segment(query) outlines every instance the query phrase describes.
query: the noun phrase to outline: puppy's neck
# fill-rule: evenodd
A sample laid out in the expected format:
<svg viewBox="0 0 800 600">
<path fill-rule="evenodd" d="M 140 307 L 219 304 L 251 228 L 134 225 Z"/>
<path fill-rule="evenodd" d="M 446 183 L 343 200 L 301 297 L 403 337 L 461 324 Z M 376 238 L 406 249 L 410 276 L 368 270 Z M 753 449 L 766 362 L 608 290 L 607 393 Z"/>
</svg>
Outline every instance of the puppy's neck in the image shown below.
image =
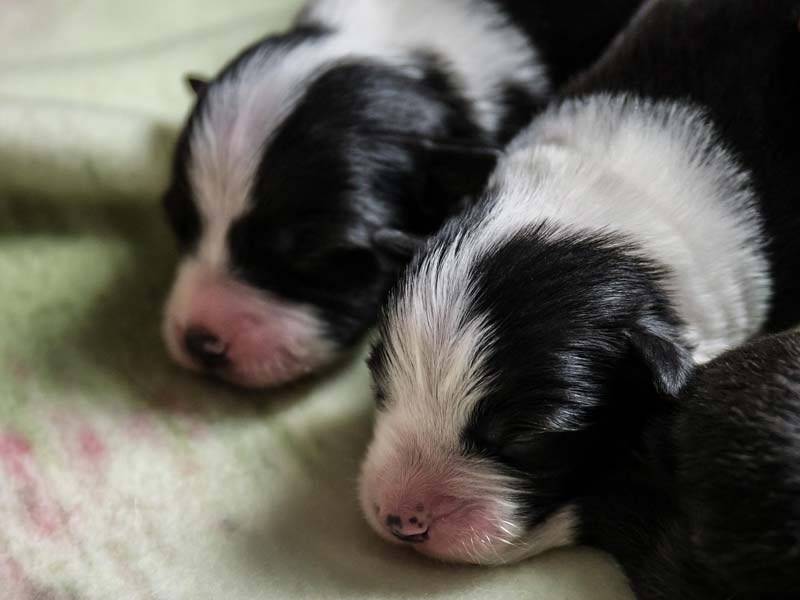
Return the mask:
<svg viewBox="0 0 800 600">
<path fill-rule="evenodd" d="M 755 334 L 766 320 L 771 290 L 760 219 L 748 174 L 740 168 L 715 133 L 709 120 L 699 109 L 680 102 L 658 103 L 622 96 L 597 95 L 556 106 L 538 120 L 511 145 L 491 183 L 506 191 L 493 219 L 496 224 L 549 222 L 568 232 L 600 232 L 616 235 L 635 243 L 646 256 L 667 269 L 666 290 L 686 328 L 684 334 L 698 362 L 704 362 Z"/>
</svg>

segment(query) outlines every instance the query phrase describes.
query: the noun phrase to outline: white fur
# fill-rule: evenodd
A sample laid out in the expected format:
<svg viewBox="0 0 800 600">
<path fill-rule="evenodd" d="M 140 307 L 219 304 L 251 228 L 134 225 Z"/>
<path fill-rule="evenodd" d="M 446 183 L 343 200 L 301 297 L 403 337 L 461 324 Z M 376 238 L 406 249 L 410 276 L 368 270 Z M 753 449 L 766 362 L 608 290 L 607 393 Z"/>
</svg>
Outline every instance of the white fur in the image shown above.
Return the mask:
<svg viewBox="0 0 800 600">
<path fill-rule="evenodd" d="M 547 518 L 544 522 L 524 533 L 514 541 L 516 548 L 505 553 L 503 557 L 503 562 L 510 563 L 534 556 L 553 549 L 574 545 L 577 541 L 577 533 L 579 526 L 579 519 L 574 505 L 567 504 Z"/>
</svg>

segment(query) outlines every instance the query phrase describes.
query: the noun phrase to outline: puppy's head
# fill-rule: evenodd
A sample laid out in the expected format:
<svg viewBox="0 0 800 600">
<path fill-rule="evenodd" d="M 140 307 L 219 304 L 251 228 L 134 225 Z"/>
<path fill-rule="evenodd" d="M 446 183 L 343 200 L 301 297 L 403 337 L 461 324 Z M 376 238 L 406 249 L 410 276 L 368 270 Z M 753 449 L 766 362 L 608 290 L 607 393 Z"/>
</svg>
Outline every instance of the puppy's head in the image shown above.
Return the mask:
<svg viewBox="0 0 800 600">
<path fill-rule="evenodd" d="M 357 340 L 372 323 L 398 268 L 406 262 L 416 239 L 431 232 L 477 180 L 482 181 L 494 161 L 494 155 L 471 151 L 471 143 L 480 141 L 479 132 L 446 75 L 431 57 L 370 56 L 363 48 L 353 49 L 333 31 L 307 27 L 264 40 L 240 55 L 209 85 L 194 84 L 199 99 L 177 144 L 172 182 L 163 199 L 167 214 L 184 254 L 165 311 L 163 331 L 170 353 L 181 365 L 213 374 L 241 385 L 259 387 L 281 384 L 330 363 Z M 457 181 L 432 175 L 432 171 L 446 173 L 452 156 L 482 175 Z M 465 145 L 447 146 L 429 142 L 443 137 L 470 141 Z"/>
<path fill-rule="evenodd" d="M 410 544 L 424 554 L 450 561 L 481 563 L 509 562 L 576 541 L 581 533 L 581 499 L 596 485 L 603 485 L 602 471 L 638 443 L 635 435 L 653 397 L 674 393 L 683 381 L 690 361 L 688 352 L 681 347 L 674 319 L 658 286 L 659 272 L 623 244 L 607 239 L 564 235 L 542 228 L 488 243 L 463 223 L 444 235 L 409 269 L 381 321 L 380 336 L 370 361 L 378 403 L 374 437 L 362 468 L 361 503 L 369 523 L 386 540 Z"/>
</svg>

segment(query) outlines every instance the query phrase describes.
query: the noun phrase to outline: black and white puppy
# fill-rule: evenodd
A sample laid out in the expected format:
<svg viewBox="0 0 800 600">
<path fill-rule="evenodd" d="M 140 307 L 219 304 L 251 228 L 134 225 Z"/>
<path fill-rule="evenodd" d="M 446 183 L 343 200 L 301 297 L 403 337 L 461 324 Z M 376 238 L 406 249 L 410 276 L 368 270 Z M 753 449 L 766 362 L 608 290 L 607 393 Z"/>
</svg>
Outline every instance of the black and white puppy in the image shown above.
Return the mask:
<svg viewBox="0 0 800 600">
<path fill-rule="evenodd" d="M 611 0 L 606 2 L 505 0 L 320 0 L 308 3 L 290 31 L 270 37 L 241 52 L 208 86 L 195 81 L 199 99 L 178 141 L 171 184 L 163 202 L 184 254 L 165 312 L 163 331 L 171 355 L 181 364 L 249 387 L 284 383 L 335 360 L 373 324 L 388 289 L 411 254 L 410 240 L 430 235 L 474 193 L 479 192 L 497 159 L 495 150 L 523 127 L 566 79 L 597 58 L 616 32 L 625 24 L 641 0 Z"/>
<path fill-rule="evenodd" d="M 800 161 L 800 36 L 798 0 L 656 0 L 646 5 L 607 55 L 510 145 L 477 206 L 448 225 L 413 262 L 390 298 L 370 362 L 379 406 L 372 442 L 362 469 L 361 502 L 370 525 L 388 541 L 415 542 L 418 551 L 447 560 L 486 563 L 514 561 L 550 548 L 581 542 L 585 524 L 583 501 L 614 466 L 639 450 L 643 426 L 660 397 L 677 395 L 693 368 L 757 334 L 800 321 L 800 199 L 795 179 Z"/>
</svg>

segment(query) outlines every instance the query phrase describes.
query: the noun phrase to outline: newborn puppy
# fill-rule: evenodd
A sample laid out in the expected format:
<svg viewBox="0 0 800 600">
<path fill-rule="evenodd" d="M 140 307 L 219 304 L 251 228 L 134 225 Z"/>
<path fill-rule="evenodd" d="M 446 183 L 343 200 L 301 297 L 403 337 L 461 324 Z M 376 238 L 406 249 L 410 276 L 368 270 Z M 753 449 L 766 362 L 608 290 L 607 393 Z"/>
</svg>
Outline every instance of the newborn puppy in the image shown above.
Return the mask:
<svg viewBox="0 0 800 600">
<path fill-rule="evenodd" d="M 794 332 L 764 339 L 729 353 L 700 369 L 682 395 L 674 436 L 678 462 L 678 480 L 682 509 L 686 519 L 687 538 L 693 541 L 691 560 L 703 569 L 712 588 L 722 590 L 725 598 L 800 598 L 800 419 L 800 333 Z"/>
<path fill-rule="evenodd" d="M 581 542 L 597 546 L 614 554 L 625 571 L 638 598 L 650 600 L 710 600 L 800 597 L 800 376 L 800 333 L 794 332 L 764 339 L 729 352 L 699 368 L 672 406 L 663 405 L 646 423 L 641 450 L 603 474 L 606 486 L 597 486 L 597 493 L 582 500 L 583 521 Z"/>
<path fill-rule="evenodd" d="M 269 386 L 283 383 L 334 361 L 370 327 L 399 268 L 407 262 L 415 240 L 429 235 L 481 188 L 494 165 L 499 147 L 518 131 L 568 77 L 597 57 L 641 0 L 612 0 L 604 3 L 491 0 L 319 0 L 307 4 L 291 30 L 256 43 L 236 57 L 209 85 L 193 81 L 199 98 L 177 143 L 172 180 L 164 199 L 165 209 L 184 254 L 165 311 L 163 333 L 171 356 L 182 365 L 246 386 Z"/>
<path fill-rule="evenodd" d="M 584 498 L 605 486 L 609 470 L 640 450 L 642 429 L 659 397 L 676 396 L 695 366 L 765 330 L 775 330 L 800 320 L 800 211 L 795 177 L 800 160 L 800 37 L 797 0 L 660 0 L 647 4 L 607 55 L 510 145 L 476 207 L 453 221 L 416 257 L 389 300 L 370 362 L 379 409 L 372 442 L 362 469 L 360 499 L 368 521 L 381 536 L 441 559 L 485 564 L 514 561 L 550 548 L 579 542 L 586 525 Z"/>
</svg>

